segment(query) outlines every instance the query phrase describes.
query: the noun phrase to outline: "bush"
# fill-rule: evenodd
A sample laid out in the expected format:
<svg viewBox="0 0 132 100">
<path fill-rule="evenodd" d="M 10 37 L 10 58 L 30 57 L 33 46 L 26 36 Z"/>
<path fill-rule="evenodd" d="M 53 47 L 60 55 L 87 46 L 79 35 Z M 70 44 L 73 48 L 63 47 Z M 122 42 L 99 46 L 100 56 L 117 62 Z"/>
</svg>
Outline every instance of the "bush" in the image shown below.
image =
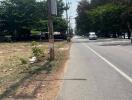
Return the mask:
<svg viewBox="0 0 132 100">
<path fill-rule="evenodd" d="M 23 59 L 25 58 L 20 58 L 21 64 L 24 65 L 28 63 L 27 60 Z"/>
<path fill-rule="evenodd" d="M 38 58 L 45 56 L 44 55 L 44 54 L 42 49 L 38 47 L 38 42 L 34 41 L 32 43 L 32 50 L 33 56 L 37 57 Z"/>
</svg>

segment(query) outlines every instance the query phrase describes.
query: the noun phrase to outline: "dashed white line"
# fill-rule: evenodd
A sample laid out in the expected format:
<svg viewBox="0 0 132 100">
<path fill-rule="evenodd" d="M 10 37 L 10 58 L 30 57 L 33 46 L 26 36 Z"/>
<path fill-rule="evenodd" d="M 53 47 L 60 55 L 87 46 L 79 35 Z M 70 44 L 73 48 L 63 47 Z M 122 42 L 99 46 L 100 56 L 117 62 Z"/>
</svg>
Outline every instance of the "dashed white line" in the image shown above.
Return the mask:
<svg viewBox="0 0 132 100">
<path fill-rule="evenodd" d="M 87 45 L 85 44 L 83 44 L 84 46 L 90 50 L 104 61 L 109 65 L 111 66 L 109 67 L 111 67 L 117 71 L 117 72 L 131 83 L 132 83 L 132 78 L 125 73 L 116 66 L 109 61 L 104 57 L 97 52 L 93 49 Z"/>
</svg>

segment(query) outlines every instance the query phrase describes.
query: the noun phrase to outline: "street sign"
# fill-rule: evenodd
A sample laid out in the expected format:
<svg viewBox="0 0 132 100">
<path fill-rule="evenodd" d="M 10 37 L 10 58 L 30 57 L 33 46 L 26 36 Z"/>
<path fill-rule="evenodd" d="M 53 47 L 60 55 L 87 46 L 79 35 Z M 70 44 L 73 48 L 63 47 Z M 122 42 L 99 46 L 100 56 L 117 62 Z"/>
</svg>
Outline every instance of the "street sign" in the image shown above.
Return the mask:
<svg viewBox="0 0 132 100">
<path fill-rule="evenodd" d="M 51 0 L 51 14 L 53 15 L 57 15 L 57 0 Z"/>
</svg>

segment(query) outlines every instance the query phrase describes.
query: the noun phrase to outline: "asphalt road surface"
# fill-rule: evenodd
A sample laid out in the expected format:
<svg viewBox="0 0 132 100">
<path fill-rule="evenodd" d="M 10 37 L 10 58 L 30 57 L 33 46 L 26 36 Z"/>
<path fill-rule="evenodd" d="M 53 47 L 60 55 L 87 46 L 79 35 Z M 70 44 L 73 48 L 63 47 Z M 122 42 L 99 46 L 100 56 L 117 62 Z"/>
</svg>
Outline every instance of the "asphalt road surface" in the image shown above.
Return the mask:
<svg viewBox="0 0 132 100">
<path fill-rule="evenodd" d="M 79 37 L 74 37 L 73 42 L 71 49 L 70 56 L 67 67 L 68 67 L 67 71 L 65 74 L 64 78 L 64 82 L 57 100 L 132 100 L 132 47 L 129 42 L 128 40 L 104 39 L 95 40 L 91 41 L 85 38 Z"/>
</svg>

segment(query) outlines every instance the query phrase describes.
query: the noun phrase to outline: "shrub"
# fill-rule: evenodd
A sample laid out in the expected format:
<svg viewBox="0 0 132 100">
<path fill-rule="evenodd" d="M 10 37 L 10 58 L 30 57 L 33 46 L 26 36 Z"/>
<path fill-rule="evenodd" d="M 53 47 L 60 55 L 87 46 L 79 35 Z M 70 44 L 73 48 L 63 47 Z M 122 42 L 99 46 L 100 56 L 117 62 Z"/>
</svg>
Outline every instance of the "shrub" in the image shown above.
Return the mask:
<svg viewBox="0 0 132 100">
<path fill-rule="evenodd" d="M 27 60 L 23 59 L 25 58 L 20 58 L 21 64 L 24 65 L 28 63 Z"/>
<path fill-rule="evenodd" d="M 38 47 L 38 43 L 34 41 L 32 43 L 32 50 L 33 56 L 37 57 L 37 59 L 44 56 L 43 50 L 42 49 Z"/>
</svg>

